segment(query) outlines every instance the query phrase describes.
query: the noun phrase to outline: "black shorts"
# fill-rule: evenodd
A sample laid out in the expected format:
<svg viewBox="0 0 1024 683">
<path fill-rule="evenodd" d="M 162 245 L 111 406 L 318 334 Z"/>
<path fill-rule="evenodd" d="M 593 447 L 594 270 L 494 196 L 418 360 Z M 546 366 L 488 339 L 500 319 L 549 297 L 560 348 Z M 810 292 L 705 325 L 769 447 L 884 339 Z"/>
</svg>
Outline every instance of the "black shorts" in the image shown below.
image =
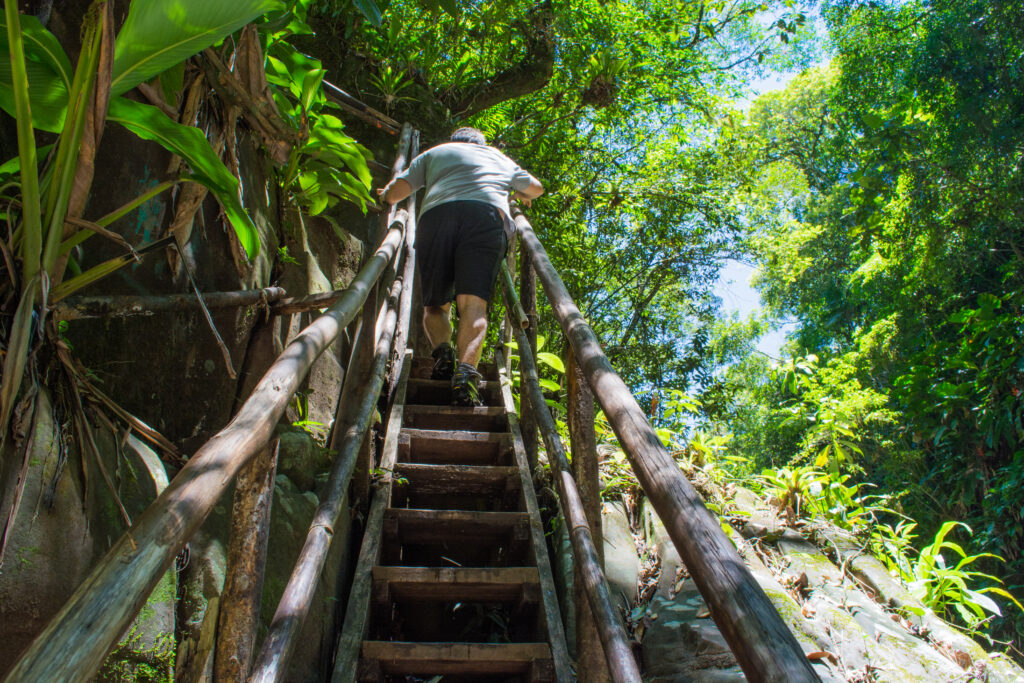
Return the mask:
<svg viewBox="0 0 1024 683">
<path fill-rule="evenodd" d="M 452 201 L 433 207 L 420 217 L 417 228 L 416 251 L 423 294 L 423 304 L 427 306 L 441 306 L 451 301 L 459 294 L 471 294 L 490 301 L 500 264 L 506 252 L 507 240 L 504 228 L 504 217 L 500 210 L 488 203 L 476 201 Z"/>
</svg>

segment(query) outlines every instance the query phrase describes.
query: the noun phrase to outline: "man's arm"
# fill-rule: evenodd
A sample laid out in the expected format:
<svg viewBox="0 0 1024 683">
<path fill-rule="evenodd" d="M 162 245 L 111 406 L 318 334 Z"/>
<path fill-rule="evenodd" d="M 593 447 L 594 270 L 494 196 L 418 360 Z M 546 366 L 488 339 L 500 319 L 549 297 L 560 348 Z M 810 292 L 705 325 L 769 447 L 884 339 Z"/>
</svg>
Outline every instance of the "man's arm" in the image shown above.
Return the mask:
<svg viewBox="0 0 1024 683">
<path fill-rule="evenodd" d="M 543 185 L 536 178 L 531 175 L 529 179 L 529 183 L 524 187 L 520 189 L 516 189 L 514 193 L 515 198 L 529 207 L 534 199 L 540 196 L 544 191 Z"/>
<path fill-rule="evenodd" d="M 396 178 L 383 188 L 377 190 L 378 195 L 386 205 L 394 204 L 408 197 L 412 192 L 412 187 L 409 182 L 401 178 Z"/>
</svg>

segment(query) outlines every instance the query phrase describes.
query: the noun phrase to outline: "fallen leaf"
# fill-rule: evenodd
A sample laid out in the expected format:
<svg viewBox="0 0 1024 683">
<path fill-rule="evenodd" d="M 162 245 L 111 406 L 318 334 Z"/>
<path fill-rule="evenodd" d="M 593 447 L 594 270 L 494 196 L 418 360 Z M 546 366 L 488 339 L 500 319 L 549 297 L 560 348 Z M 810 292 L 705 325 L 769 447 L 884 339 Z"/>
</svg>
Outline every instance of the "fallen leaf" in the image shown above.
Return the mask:
<svg viewBox="0 0 1024 683">
<path fill-rule="evenodd" d="M 833 653 L 826 651 L 814 651 L 816 652 L 807 653 L 806 657 L 808 660 L 815 661 L 823 659 L 827 659 L 831 664 L 838 664 L 838 658 Z"/>
</svg>

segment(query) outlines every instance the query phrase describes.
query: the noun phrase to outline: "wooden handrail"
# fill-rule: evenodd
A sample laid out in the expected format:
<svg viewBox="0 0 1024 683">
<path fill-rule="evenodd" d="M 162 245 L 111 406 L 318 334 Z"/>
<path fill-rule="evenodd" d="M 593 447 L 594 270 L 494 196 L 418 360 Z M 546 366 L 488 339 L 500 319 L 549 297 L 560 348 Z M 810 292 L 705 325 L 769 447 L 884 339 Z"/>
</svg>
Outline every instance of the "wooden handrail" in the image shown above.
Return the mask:
<svg viewBox="0 0 1024 683">
<path fill-rule="evenodd" d="M 586 596 L 592 612 L 611 678 L 614 683 L 639 683 L 642 679 L 624 628 L 614 606 L 579 493 L 554 420 L 543 397 L 535 360 L 527 338 L 522 329 L 512 326 L 519 347 L 520 391 L 530 402 L 537 420 L 550 463 L 554 471 L 559 502 L 568 525 L 574 560 L 580 568 Z M 510 311 L 518 304 L 509 278 L 504 290 Z"/>
<path fill-rule="evenodd" d="M 304 545 L 273 617 L 268 634 L 257 656 L 249 678 L 250 683 L 269 683 L 284 680 L 289 659 L 294 650 L 303 623 L 308 612 L 333 539 L 333 531 L 345 510 L 341 505 L 345 500 L 360 448 L 366 438 L 370 421 L 387 374 L 386 370 L 399 317 L 399 298 L 405 296 L 402 279 L 395 279 L 386 306 L 386 313 L 382 333 L 377 342 L 369 382 L 360 387 L 355 416 L 346 426 L 341 448 L 335 457 L 325 494 L 313 518 Z"/>
<path fill-rule="evenodd" d="M 118 295 L 69 297 L 54 305 L 51 315 L 58 320 L 75 320 L 108 317 L 148 316 L 159 311 L 187 311 L 200 306 L 200 302 L 194 293 L 159 296 Z M 285 290 L 279 287 L 269 287 L 261 289 L 203 293 L 203 301 L 208 309 L 240 307 L 263 303 L 268 305 L 286 296 Z"/>
<path fill-rule="evenodd" d="M 517 211 L 515 219 L 522 243 L 541 281 L 553 310 L 599 403 L 607 416 L 641 486 L 663 522 L 673 542 L 746 676 L 751 681 L 796 682 L 820 680 L 793 635 L 749 571 L 730 540 L 720 528 L 717 516 L 710 512 L 663 445 L 627 386 L 612 367 L 597 337 L 583 318 L 525 216 Z"/>
<path fill-rule="evenodd" d="M 180 549 L 204 521 L 242 467 L 268 442 L 280 417 L 312 365 L 353 318 L 401 244 L 407 215 L 402 209 L 372 258 L 367 262 L 337 303 L 311 323 L 290 343 L 266 373 L 230 423 L 199 449 L 168 486 L 112 547 L 9 672 L 6 682 L 89 681 L 99 669 L 107 654 L 141 608 L 158 581 Z"/>
</svg>

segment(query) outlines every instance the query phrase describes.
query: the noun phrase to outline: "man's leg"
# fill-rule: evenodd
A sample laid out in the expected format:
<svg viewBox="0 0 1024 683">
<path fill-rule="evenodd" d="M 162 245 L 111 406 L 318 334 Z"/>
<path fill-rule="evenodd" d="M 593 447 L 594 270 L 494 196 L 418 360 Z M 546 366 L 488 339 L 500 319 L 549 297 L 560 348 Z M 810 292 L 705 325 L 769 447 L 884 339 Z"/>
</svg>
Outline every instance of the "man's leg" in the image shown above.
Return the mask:
<svg viewBox="0 0 1024 683">
<path fill-rule="evenodd" d="M 424 306 L 423 323 L 431 348 L 435 348 L 444 343 L 450 343 L 452 332 L 452 328 L 450 320 L 450 302 L 441 306 Z"/>
<path fill-rule="evenodd" d="M 458 294 L 456 298 L 459 315 L 457 342 L 458 362 L 476 367 L 480 359 L 487 329 L 487 301 L 478 296 L 469 294 Z"/>
</svg>

